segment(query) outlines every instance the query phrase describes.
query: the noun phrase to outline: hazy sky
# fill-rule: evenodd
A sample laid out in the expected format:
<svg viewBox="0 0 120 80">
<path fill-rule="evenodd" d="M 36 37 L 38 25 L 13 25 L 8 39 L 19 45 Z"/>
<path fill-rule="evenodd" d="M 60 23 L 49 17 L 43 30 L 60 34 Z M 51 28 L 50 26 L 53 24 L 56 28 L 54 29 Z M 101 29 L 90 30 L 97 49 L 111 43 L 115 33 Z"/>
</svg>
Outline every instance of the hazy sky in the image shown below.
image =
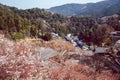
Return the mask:
<svg viewBox="0 0 120 80">
<path fill-rule="evenodd" d="M 101 0 L 0 0 L 0 3 L 10 6 L 12 6 L 23 9 L 32 8 L 36 7 L 48 9 L 48 8 L 61 5 L 69 3 L 87 3 L 94 2 L 103 1 Z"/>
</svg>

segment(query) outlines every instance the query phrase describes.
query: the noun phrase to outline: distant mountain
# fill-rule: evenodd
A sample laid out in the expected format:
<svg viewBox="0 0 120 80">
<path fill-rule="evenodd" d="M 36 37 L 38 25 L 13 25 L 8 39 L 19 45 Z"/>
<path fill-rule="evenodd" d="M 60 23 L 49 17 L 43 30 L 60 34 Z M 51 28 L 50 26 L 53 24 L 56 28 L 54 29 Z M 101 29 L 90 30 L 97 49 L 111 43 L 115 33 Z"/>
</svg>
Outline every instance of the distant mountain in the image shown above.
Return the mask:
<svg viewBox="0 0 120 80">
<path fill-rule="evenodd" d="M 86 16 L 90 16 L 99 17 L 111 15 L 116 13 L 120 12 L 120 7 L 119 3 L 120 5 L 120 0 L 105 0 L 100 2 L 94 3 L 80 4 L 67 4 L 60 6 L 53 7 L 49 9 L 50 11 L 61 14 L 65 16 L 73 16 L 78 15 L 83 16 L 81 15 Z"/>
</svg>

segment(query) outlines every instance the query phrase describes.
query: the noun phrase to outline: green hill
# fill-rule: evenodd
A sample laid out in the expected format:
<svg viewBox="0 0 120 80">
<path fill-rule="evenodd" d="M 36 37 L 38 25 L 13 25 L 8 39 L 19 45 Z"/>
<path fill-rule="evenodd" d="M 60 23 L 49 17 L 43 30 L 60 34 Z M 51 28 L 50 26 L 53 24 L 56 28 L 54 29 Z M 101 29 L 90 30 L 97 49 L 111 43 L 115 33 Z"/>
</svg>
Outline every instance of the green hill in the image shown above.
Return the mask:
<svg viewBox="0 0 120 80">
<path fill-rule="evenodd" d="M 50 12 L 44 9 L 42 9 L 36 8 L 23 10 L 12 7 L 6 6 L 1 4 L 0 7 L 0 33 L 2 33 L 6 36 L 10 38 L 15 40 L 18 39 L 28 37 L 45 38 L 43 39 L 49 40 L 51 37 L 50 33 L 52 32 L 57 33 L 60 35 L 58 36 L 64 37 L 66 34 L 71 33 L 71 34 L 79 36 L 80 39 L 84 41 L 89 43 L 93 43 L 99 45 L 103 42 L 107 42 L 107 45 L 110 41 L 109 34 L 110 32 L 115 30 L 120 31 L 120 15 L 118 14 L 103 17 L 99 18 L 93 17 L 77 16 L 65 17 L 61 15 Z"/>
</svg>

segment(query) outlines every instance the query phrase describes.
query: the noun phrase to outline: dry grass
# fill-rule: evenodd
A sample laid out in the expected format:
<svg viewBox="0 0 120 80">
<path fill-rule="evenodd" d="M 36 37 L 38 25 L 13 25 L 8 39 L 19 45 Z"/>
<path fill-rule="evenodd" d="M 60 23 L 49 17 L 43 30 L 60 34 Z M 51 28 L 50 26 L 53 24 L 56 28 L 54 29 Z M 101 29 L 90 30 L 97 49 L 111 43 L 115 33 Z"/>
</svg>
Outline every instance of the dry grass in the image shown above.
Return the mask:
<svg viewBox="0 0 120 80">
<path fill-rule="evenodd" d="M 40 70 L 41 66 L 39 61 L 40 61 L 39 57 L 36 57 L 38 56 L 32 54 L 32 52 L 30 52 L 30 50 L 27 44 L 24 43 L 26 42 L 21 41 L 15 42 L 5 39 L 7 38 L 1 37 L 0 38 L 1 38 L 0 41 L 0 79 L 4 80 L 7 79 L 11 80 L 12 79 L 23 79 L 28 80 L 34 78 L 37 73 L 41 71 Z"/>
<path fill-rule="evenodd" d="M 60 38 L 57 39 L 53 40 L 52 40 L 48 42 L 46 42 L 45 46 L 48 47 L 49 47 L 56 50 L 60 52 L 66 50 L 70 52 L 70 51 L 74 51 L 76 49 L 68 42 L 67 42 Z"/>
<path fill-rule="evenodd" d="M 7 39 L 2 36 L 0 36 L 0 80 L 120 80 L 120 74 L 116 74 L 112 72 L 108 71 L 109 72 L 97 72 L 95 69 L 88 66 L 84 63 L 79 63 L 79 61 L 69 59 L 66 54 L 56 56 L 47 61 L 41 61 L 40 57 L 36 54 L 40 49 L 40 47 L 50 47 L 60 52 L 68 51 L 76 51 L 73 46 L 69 43 L 64 41 L 61 39 L 54 40 L 47 42 L 42 41 L 40 40 L 32 39 L 22 40 L 15 42 L 11 41 Z M 82 53 L 82 52 L 83 51 L 79 52 Z M 83 53 L 82 55 L 84 55 Z M 65 60 L 62 60 L 63 59 Z"/>
<path fill-rule="evenodd" d="M 52 80 L 119 80 L 120 78 L 120 74 L 111 72 L 112 71 L 98 72 L 94 69 L 89 67 L 85 64 L 83 63 L 79 63 L 78 61 L 74 60 L 67 60 L 64 62 L 61 63 L 65 65 L 61 66 L 58 65 L 58 67 L 55 67 L 51 69 L 49 69 L 49 72 Z M 60 62 L 59 64 L 61 64 Z"/>
</svg>

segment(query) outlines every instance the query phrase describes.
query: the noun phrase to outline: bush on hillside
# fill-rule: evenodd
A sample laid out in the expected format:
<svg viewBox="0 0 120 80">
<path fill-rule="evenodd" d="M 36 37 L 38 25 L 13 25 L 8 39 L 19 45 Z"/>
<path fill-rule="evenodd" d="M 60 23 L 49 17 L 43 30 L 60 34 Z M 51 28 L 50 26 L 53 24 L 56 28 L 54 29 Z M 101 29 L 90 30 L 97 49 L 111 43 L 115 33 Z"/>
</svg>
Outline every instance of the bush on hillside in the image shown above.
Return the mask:
<svg viewBox="0 0 120 80">
<path fill-rule="evenodd" d="M 0 37 L 0 80 L 13 80 L 15 79 L 20 80 L 18 79 L 22 80 L 20 79 L 28 80 L 33 79 L 31 78 L 35 77 L 36 73 L 41 70 L 38 69 L 40 69 L 39 66 L 40 66 L 40 62 L 39 62 L 40 60 L 31 54 L 31 53 L 28 49 L 26 45 L 22 42 L 15 42 L 9 41 L 5 39 L 1 39 Z"/>
<path fill-rule="evenodd" d="M 49 32 L 46 33 L 42 36 L 41 37 L 43 40 L 48 41 L 52 39 L 52 37 L 51 33 L 47 33 Z"/>
</svg>

